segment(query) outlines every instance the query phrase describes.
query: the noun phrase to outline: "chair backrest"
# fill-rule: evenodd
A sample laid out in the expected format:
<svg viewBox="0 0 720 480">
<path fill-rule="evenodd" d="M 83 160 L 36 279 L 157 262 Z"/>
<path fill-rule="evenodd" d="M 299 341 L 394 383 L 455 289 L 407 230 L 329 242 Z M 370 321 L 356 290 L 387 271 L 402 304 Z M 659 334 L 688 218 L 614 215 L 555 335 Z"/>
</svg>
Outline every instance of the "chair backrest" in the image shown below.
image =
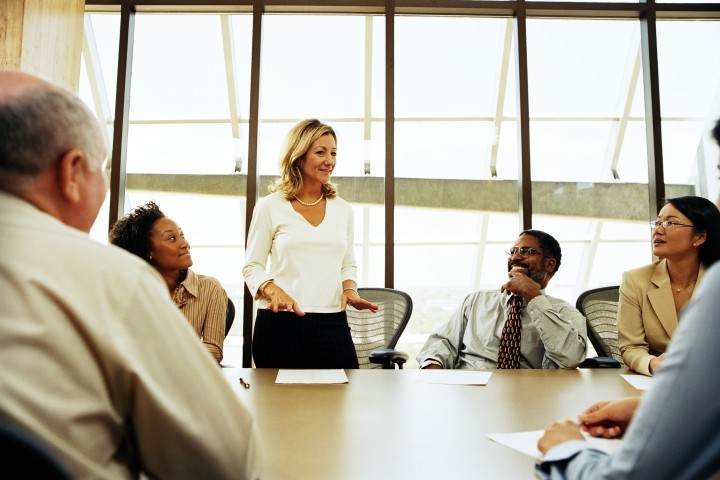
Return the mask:
<svg viewBox="0 0 720 480">
<path fill-rule="evenodd" d="M 619 299 L 619 286 L 616 285 L 592 289 L 584 292 L 577 298 L 576 308 L 586 317 L 588 336 L 598 355 L 613 358 L 623 364 L 619 348 L 617 325 L 617 318 Z"/>
<path fill-rule="evenodd" d="M 3 462 L 3 479 L 11 470 L 17 473 L 10 474 L 7 478 L 34 478 L 50 480 L 71 480 L 72 476 L 67 468 L 58 460 L 53 452 L 42 442 L 22 429 L 3 421 L 0 425 L 0 458 Z"/>
<path fill-rule="evenodd" d="M 369 361 L 369 356 L 372 351 L 381 348 L 394 348 L 396 345 L 408 322 L 412 312 L 413 305 L 411 297 L 406 293 L 401 291 L 387 288 L 359 288 L 358 292 L 361 297 L 379 306 L 378 312 L 367 310 L 357 310 L 349 305 L 346 311 L 359 362 L 360 368 L 383 368 L 378 364 L 374 364 Z"/>
<path fill-rule="evenodd" d="M 228 296 L 228 300 L 226 310 L 226 317 L 225 336 L 227 337 L 235 318 L 235 308 L 234 304 Z"/>
</svg>

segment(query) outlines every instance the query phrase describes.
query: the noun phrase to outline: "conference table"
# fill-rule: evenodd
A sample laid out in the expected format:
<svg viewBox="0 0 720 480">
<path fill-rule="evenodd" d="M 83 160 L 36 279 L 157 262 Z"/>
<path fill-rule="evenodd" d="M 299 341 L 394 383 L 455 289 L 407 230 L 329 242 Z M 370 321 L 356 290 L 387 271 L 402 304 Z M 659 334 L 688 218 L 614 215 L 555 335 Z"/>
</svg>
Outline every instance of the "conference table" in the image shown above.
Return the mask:
<svg viewBox="0 0 720 480">
<path fill-rule="evenodd" d="M 465 479 L 534 479 L 535 458 L 490 440 L 486 434 L 542 430 L 557 420 L 576 419 L 578 413 L 596 401 L 642 394 L 621 376 L 627 369 L 529 370 L 494 370 L 486 385 L 463 385 L 423 382 L 424 370 L 346 370 L 347 384 L 276 384 L 278 369 L 223 368 L 224 375 L 255 417 L 262 438 L 266 467 L 264 478 L 270 480 L 365 480 L 374 479 L 405 480 L 460 478 Z M 239 381 L 241 376 L 251 387 L 245 389 Z"/>
</svg>

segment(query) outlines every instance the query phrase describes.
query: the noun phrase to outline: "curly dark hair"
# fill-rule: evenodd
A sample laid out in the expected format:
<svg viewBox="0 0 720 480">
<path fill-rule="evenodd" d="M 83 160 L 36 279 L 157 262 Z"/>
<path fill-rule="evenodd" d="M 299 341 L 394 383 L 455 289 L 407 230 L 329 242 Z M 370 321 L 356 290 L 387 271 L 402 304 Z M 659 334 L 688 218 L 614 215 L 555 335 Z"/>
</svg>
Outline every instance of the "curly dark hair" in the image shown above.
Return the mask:
<svg viewBox="0 0 720 480">
<path fill-rule="evenodd" d="M 150 263 L 149 253 L 151 249 L 151 243 L 150 238 L 153 226 L 157 220 L 166 216 L 153 200 L 143 205 L 137 207 L 120 219 L 116 221 L 109 231 L 109 242 L 118 246 L 136 255 Z"/>
</svg>

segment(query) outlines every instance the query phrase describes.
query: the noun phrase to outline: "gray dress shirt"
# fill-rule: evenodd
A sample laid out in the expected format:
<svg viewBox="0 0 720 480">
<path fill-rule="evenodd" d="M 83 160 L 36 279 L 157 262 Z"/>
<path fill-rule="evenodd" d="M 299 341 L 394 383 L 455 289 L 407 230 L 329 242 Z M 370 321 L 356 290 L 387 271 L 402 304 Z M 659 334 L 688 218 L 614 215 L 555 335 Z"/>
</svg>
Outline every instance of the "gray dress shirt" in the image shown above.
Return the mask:
<svg viewBox="0 0 720 480">
<path fill-rule="evenodd" d="M 428 360 L 434 360 L 447 369 L 465 369 L 484 370 L 497 368 L 497 361 L 502 329 L 506 319 L 506 311 L 509 295 L 496 290 L 481 290 L 468 295 L 461 306 L 448 321 L 429 336 L 417 359 L 421 366 Z M 587 342 L 585 318 L 577 309 L 565 301 L 545 295 L 544 291 L 521 309 L 521 325 L 520 368 L 575 368 L 585 359 Z"/>
</svg>

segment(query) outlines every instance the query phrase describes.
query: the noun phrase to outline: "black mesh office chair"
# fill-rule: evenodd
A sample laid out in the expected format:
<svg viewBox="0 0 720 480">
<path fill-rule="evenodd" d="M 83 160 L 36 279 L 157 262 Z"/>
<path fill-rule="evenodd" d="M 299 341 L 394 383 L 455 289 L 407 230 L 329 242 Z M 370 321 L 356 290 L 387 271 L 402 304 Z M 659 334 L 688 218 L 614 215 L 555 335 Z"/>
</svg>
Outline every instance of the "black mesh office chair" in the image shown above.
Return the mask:
<svg viewBox="0 0 720 480">
<path fill-rule="evenodd" d="M 3 465 L 3 472 L 0 476 L 5 479 L 22 479 L 27 478 L 49 480 L 69 480 L 73 478 L 69 471 L 56 457 L 45 444 L 27 432 L 13 425 L 3 421 L 0 425 L 0 459 Z"/>
<path fill-rule="evenodd" d="M 234 321 L 235 317 L 235 308 L 234 304 L 228 296 L 228 300 L 226 310 L 226 319 L 225 334 L 225 338 L 228 335 Z"/>
<path fill-rule="evenodd" d="M 619 300 L 619 285 L 592 289 L 584 292 L 577 298 L 576 307 L 586 318 L 588 337 L 598 356 L 586 359 L 579 367 L 583 368 L 619 368 L 624 364 L 620 353 L 617 328 L 617 316 Z"/>
<path fill-rule="evenodd" d="M 225 335 L 226 339 L 233 324 L 235 317 L 235 307 L 233 301 L 228 297 L 226 309 L 226 316 Z M 224 368 L 231 368 L 233 365 L 225 364 L 221 362 L 220 366 Z"/>
<path fill-rule="evenodd" d="M 379 306 L 377 313 L 369 310 L 357 310 L 349 305 L 346 311 L 359 362 L 360 368 L 379 368 L 392 369 L 396 367 L 402 369 L 408 358 L 408 354 L 394 349 L 410 318 L 413 306 L 412 299 L 407 293 L 397 290 L 385 288 L 359 288 L 358 292 L 361 297 Z"/>
</svg>

